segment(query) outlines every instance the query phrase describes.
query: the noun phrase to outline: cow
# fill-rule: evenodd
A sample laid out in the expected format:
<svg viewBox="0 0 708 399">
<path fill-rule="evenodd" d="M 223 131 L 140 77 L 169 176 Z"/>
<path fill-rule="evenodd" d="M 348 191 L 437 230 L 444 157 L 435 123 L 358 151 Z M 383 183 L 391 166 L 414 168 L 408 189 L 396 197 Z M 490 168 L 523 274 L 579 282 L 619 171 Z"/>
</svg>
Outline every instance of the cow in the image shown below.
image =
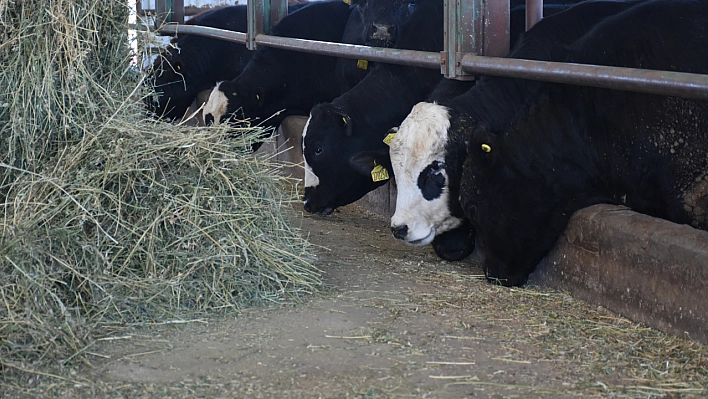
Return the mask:
<svg viewBox="0 0 708 399">
<path fill-rule="evenodd" d="M 277 127 L 284 118 L 290 115 L 308 115 L 311 107 L 320 102 L 332 100 L 341 94 L 336 72 L 338 58 L 264 46 L 256 50 L 255 54 L 242 73 L 233 80 L 217 83 L 204 107 L 205 122 L 217 124 L 230 118 L 238 110 L 242 119 L 247 119 L 262 126 Z M 345 34 L 345 28 L 352 12 L 350 6 L 341 1 L 328 1 L 326 2 L 314 2 L 281 20 L 272 30 L 271 35 L 304 39 L 335 42 L 340 42 Z"/>
<path fill-rule="evenodd" d="M 363 35 L 365 44 L 369 46 L 401 48 L 398 44 L 400 27 L 406 25 L 418 6 L 417 0 L 352 0 L 352 4 L 357 6 L 363 15 L 364 25 Z M 579 2 L 579 0 L 553 0 L 544 5 L 544 13 L 548 15 L 564 9 L 568 6 Z M 525 0 L 511 0 L 510 5 L 511 10 L 521 11 L 514 14 L 519 21 L 515 21 L 511 24 L 523 28 L 525 21 Z"/>
<path fill-rule="evenodd" d="M 408 113 L 413 104 L 427 97 L 441 78 L 439 71 L 423 68 L 377 63 L 363 80 L 351 90 L 329 103 L 320 104 L 313 107 L 303 132 L 302 146 L 305 165 L 305 184 L 304 207 L 306 211 L 325 215 L 331 213 L 335 208 L 355 201 L 368 192 L 385 183 L 388 178 L 388 147 L 382 141 L 388 129 L 399 124 Z M 441 51 L 443 43 L 443 0 L 418 0 L 414 12 L 405 25 L 399 27 L 398 47 L 427 51 Z M 382 176 L 371 176 L 373 169 L 382 170 Z"/>
<path fill-rule="evenodd" d="M 517 121 L 500 131 L 479 124 L 469 135 L 466 160 L 463 168 L 460 195 L 465 214 L 475 227 L 476 237 L 487 277 L 509 286 L 524 284 L 539 262 L 553 246 L 574 212 L 584 207 L 599 203 L 622 204 L 638 212 L 708 231 L 708 101 L 567 85 L 546 84 L 527 106 Z M 637 6 L 599 24 L 572 47 L 570 62 L 708 74 L 708 2 L 693 0 L 654 0 Z"/>
<path fill-rule="evenodd" d="M 303 150 L 305 165 L 305 184 L 304 207 L 306 211 L 325 215 L 331 213 L 335 208 L 354 202 L 370 191 L 384 184 L 391 169 L 388 148 L 382 141 L 391 127 L 400 124 L 415 103 L 428 97 L 436 99 L 448 99 L 468 90 L 473 83 L 448 80 L 443 81 L 438 71 L 384 64 L 378 64 L 359 85 L 329 104 L 322 104 L 313 108 L 303 135 Z M 441 0 L 421 0 L 416 4 L 415 11 L 401 28 L 397 30 L 397 47 L 429 51 L 441 51 L 443 42 L 443 5 Z M 467 256 L 471 251 L 466 243 L 470 237 L 468 232 L 455 232 L 438 239 L 432 244 L 437 254 L 446 260 L 458 260 Z M 511 28 L 511 38 L 517 38 L 524 29 L 523 18 L 513 18 L 517 14 L 523 16 L 525 9 L 516 7 L 511 20 L 516 21 Z M 555 6 L 549 13 L 561 11 Z"/>
<path fill-rule="evenodd" d="M 397 185 L 396 209 L 390 223 L 393 236 L 412 245 L 426 245 L 436 240 L 441 234 L 454 235 L 467 241 L 455 243 L 460 255 L 472 253 L 475 245 L 471 222 L 465 217 L 459 201 L 459 189 L 462 166 L 466 155 L 465 132 L 479 123 L 485 123 L 497 129 L 502 128 L 522 110 L 524 104 L 544 83 L 527 80 L 482 76 L 474 86 L 463 94 L 443 103 L 425 102 L 415 105 L 400 127 L 391 144 L 391 162 Z M 603 19 L 632 7 L 634 3 L 600 1 L 581 3 L 567 10 L 545 18 L 523 34 L 507 57 L 552 61 L 565 61 L 568 55 L 568 47 Z"/>
<path fill-rule="evenodd" d="M 170 46 L 157 57 L 149 74 L 148 80 L 153 82 L 156 95 L 146 98 L 146 104 L 149 111 L 158 116 L 173 120 L 183 117 L 199 92 L 213 87 L 217 81 L 231 79 L 239 74 L 251 58 L 251 54 L 243 44 L 201 36 L 186 34 L 180 34 L 172 40 Z M 245 6 L 230 6 L 204 12 L 187 21 L 186 25 L 197 25 L 244 32 L 247 28 L 247 11 Z"/>
</svg>

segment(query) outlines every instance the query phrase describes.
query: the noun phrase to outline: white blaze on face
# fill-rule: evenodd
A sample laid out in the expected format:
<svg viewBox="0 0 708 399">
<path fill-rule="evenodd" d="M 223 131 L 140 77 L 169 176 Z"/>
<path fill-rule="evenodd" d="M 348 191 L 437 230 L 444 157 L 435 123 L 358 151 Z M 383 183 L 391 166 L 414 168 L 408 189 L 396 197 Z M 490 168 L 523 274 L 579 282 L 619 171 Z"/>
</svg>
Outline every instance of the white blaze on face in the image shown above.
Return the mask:
<svg viewBox="0 0 708 399">
<path fill-rule="evenodd" d="M 307 162 L 304 156 L 305 152 L 305 139 L 306 135 L 312 116 L 310 115 L 304 127 L 302 135 L 302 145 L 303 159 L 305 171 L 305 187 L 315 187 L 319 185 L 319 179 Z"/>
<path fill-rule="evenodd" d="M 448 198 L 449 194 L 447 173 L 443 172 L 447 181 L 439 197 L 429 201 L 425 199 L 418 185 L 418 177 L 424 169 L 435 161 L 444 162 L 445 156 L 445 147 L 448 137 L 448 130 L 450 126 L 450 118 L 447 108 L 433 103 L 422 102 L 414 106 L 411 112 L 403 122 L 391 143 L 390 154 L 397 186 L 396 210 L 390 221 L 392 228 L 407 226 L 407 233 L 404 238 L 407 243 L 415 245 L 428 245 L 437 235 L 460 225 L 461 220 L 451 215 L 448 206 Z"/>
<path fill-rule="evenodd" d="M 226 113 L 228 103 L 228 99 L 224 93 L 220 89 L 220 85 L 224 82 L 219 82 L 214 88 L 211 92 L 203 110 L 203 114 L 205 119 L 210 114 L 213 118 L 214 122 L 212 124 L 216 126 L 220 124 L 220 120 L 222 116 Z"/>
</svg>

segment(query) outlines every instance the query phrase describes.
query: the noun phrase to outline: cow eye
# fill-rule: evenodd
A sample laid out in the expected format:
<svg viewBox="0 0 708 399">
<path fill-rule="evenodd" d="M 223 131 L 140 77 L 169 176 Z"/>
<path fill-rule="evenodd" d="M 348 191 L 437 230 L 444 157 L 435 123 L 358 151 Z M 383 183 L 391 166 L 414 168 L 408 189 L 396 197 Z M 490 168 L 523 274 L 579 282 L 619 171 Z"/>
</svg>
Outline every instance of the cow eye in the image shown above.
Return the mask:
<svg viewBox="0 0 708 399">
<path fill-rule="evenodd" d="M 316 147 L 314 152 L 316 156 L 317 156 L 321 155 L 322 151 L 322 148 L 320 147 Z"/>
<path fill-rule="evenodd" d="M 437 186 L 442 188 L 445 184 L 445 177 L 442 172 L 444 168 L 445 164 L 435 161 L 431 166 L 428 175 L 430 180 Z"/>
</svg>

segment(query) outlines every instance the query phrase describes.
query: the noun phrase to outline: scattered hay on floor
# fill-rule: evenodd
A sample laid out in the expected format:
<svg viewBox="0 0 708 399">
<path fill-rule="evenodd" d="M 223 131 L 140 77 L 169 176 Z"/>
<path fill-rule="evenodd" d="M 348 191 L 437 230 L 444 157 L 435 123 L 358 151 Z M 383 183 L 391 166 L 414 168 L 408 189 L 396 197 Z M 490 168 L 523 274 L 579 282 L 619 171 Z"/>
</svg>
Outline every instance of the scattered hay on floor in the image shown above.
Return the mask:
<svg viewBox="0 0 708 399">
<path fill-rule="evenodd" d="M 587 395 L 590 391 L 602 396 L 623 397 L 679 397 L 692 398 L 705 397 L 708 393 L 708 347 L 688 337 L 676 337 L 618 316 L 605 309 L 575 299 L 567 293 L 531 286 L 511 289 L 487 283 L 484 279 L 473 285 L 481 276 L 438 272 L 421 274 L 419 281 L 428 285 L 444 287 L 439 294 L 425 297 L 412 296 L 423 304 L 440 309 L 454 308 L 469 311 L 471 320 L 492 321 L 500 328 L 494 331 L 494 338 L 508 348 L 507 361 L 546 361 L 561 365 L 569 375 L 593 374 L 593 380 L 575 381 L 566 387 L 566 395 Z M 458 384 L 479 385 L 477 381 L 465 381 Z"/>
<path fill-rule="evenodd" d="M 236 313 L 243 307 L 261 303 L 289 301 L 318 290 L 321 273 L 312 265 L 309 245 L 289 223 L 294 197 L 293 182 L 278 175 L 274 164 L 250 154 L 250 142 L 263 132 L 251 128 L 235 139 L 225 129 L 184 127 L 143 119 L 141 74 L 129 66 L 131 55 L 127 40 L 128 1 L 75 0 L 0 1 L 0 87 L 14 87 L 0 94 L 0 373 L 7 377 L 17 370 L 35 372 L 43 367 L 83 363 L 93 341 L 129 324 L 161 322 L 215 313 Z"/>
</svg>

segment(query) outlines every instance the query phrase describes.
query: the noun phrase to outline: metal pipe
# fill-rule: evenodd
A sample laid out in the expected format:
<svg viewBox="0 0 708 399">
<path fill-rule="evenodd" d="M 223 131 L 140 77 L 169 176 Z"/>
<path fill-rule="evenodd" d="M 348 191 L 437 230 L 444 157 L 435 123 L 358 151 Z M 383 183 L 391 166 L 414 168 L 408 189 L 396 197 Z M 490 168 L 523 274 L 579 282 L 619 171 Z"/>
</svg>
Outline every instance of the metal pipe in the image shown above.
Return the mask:
<svg viewBox="0 0 708 399">
<path fill-rule="evenodd" d="M 641 92 L 708 100 L 708 75 L 654 70 L 538 61 L 493 57 L 486 57 L 467 54 L 461 60 L 461 67 L 469 73 L 527 79 Z M 384 48 L 306 40 L 264 35 L 257 35 L 256 44 L 289 50 L 341 57 L 414 66 L 435 69 L 440 69 L 441 57 L 440 53 Z M 201 26 L 166 25 L 159 32 L 170 34 L 182 33 L 195 34 L 242 43 L 246 43 L 246 34 Z"/>
<path fill-rule="evenodd" d="M 686 97 L 702 100 L 708 100 L 708 75 L 700 74 L 665 71 L 568 63 L 536 61 L 507 58 L 484 57 L 468 54 L 463 57 L 461 62 L 463 69 L 470 73 L 536 80 L 596 87 L 656 94 L 670 96 Z"/>
<path fill-rule="evenodd" d="M 526 11 L 525 30 L 527 31 L 537 23 L 543 18 L 543 0 L 526 0 Z"/>
<path fill-rule="evenodd" d="M 246 34 L 244 33 L 231 31 L 209 27 L 192 25 L 185 25 L 169 24 L 171 25 L 166 25 L 159 29 L 159 33 L 166 35 L 175 35 L 179 33 L 187 34 L 191 34 L 235 42 L 245 44 L 247 39 Z"/>
<path fill-rule="evenodd" d="M 299 39 L 266 35 L 258 35 L 256 38 L 256 44 L 288 50 L 301 51 L 317 54 L 356 59 L 364 59 L 369 61 L 390 63 L 434 69 L 440 69 L 441 56 L 439 52 L 426 52 L 411 50 L 407 50 L 364 46 Z"/>
</svg>

